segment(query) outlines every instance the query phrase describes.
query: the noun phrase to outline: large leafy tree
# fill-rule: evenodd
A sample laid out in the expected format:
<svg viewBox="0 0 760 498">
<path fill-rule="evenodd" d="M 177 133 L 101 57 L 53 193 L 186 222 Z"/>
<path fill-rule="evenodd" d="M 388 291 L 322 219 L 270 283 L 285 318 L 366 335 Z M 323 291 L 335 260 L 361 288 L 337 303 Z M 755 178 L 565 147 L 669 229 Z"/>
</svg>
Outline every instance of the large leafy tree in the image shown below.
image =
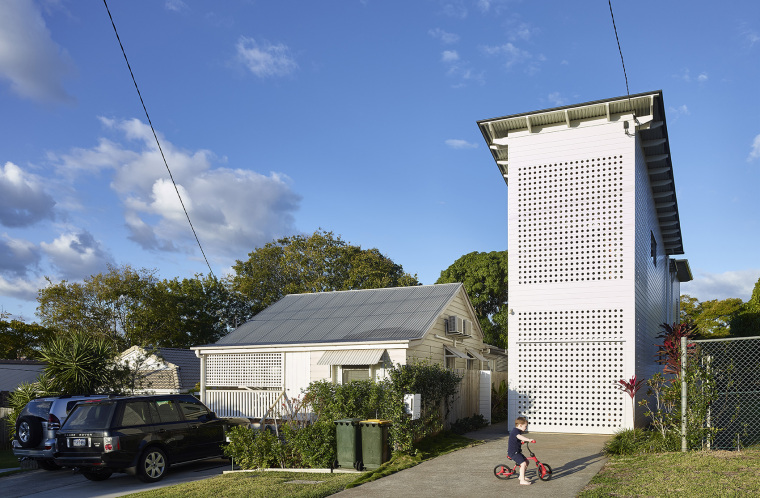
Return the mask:
<svg viewBox="0 0 760 498">
<path fill-rule="evenodd" d="M 508 319 L 508 256 L 507 251 L 496 251 L 492 252 L 472 252 L 461 257 L 445 270 L 441 274 L 436 283 L 449 283 L 462 282 L 477 314 L 480 325 L 484 333 L 484 339 L 486 343 L 506 349 L 507 345 Z"/>
<path fill-rule="evenodd" d="M 404 272 L 403 268 L 374 248 L 366 249 L 352 245 L 330 232 L 318 230 L 311 235 L 297 235 L 279 239 L 249 253 L 247 260 L 238 260 L 233 267 L 232 287 L 249 301 L 251 316 L 256 314 L 288 294 L 419 285 L 416 276 Z"/>
<path fill-rule="evenodd" d="M 53 336 L 54 331 L 50 329 L 34 323 L 30 324 L 17 320 L 7 320 L 7 314 L 0 314 L 0 358 L 7 359 L 15 359 L 30 358 L 35 356 L 44 342 Z"/>
<path fill-rule="evenodd" d="M 696 336 L 703 338 L 718 338 L 725 337 L 732 333 L 731 321 L 743 304 L 742 300 L 738 298 L 730 298 L 722 300 L 712 300 L 701 302 L 691 296 L 685 294 L 680 296 L 680 318 L 682 322 L 695 324 L 696 328 Z"/>
<path fill-rule="evenodd" d="M 760 278 L 755 285 L 750 299 L 745 303 L 740 308 L 733 317 L 730 323 L 732 335 L 741 337 L 760 336 Z"/>
</svg>

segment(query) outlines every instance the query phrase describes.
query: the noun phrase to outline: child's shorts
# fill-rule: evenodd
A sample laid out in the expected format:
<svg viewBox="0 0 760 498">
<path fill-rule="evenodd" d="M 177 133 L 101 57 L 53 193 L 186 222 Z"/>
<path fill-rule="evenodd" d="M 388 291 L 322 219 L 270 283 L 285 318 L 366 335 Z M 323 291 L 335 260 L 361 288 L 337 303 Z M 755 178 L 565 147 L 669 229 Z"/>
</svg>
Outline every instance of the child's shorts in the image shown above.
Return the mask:
<svg viewBox="0 0 760 498">
<path fill-rule="evenodd" d="M 514 455 L 510 455 L 510 457 L 517 465 L 521 465 L 523 463 L 527 461 L 525 456 L 521 453 L 515 453 Z"/>
</svg>

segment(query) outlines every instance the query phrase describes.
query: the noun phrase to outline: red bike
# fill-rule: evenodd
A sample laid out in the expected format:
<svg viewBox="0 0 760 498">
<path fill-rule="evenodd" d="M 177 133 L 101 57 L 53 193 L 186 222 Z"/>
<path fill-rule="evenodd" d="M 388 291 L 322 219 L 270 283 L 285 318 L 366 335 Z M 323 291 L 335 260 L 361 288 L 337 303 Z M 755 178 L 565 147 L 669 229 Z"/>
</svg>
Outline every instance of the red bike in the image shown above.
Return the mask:
<svg viewBox="0 0 760 498">
<path fill-rule="evenodd" d="M 531 449 L 530 451 L 529 443 L 523 442 L 526 446 L 530 454 L 530 457 L 526 457 L 527 460 L 531 460 L 536 464 L 538 476 L 542 481 L 547 481 L 551 479 L 552 473 L 551 467 L 547 464 L 540 462 Z M 494 469 L 494 475 L 500 479 L 507 479 L 513 475 L 519 475 L 519 465 L 515 464 L 512 468 L 506 464 L 499 464 Z M 508 455 L 508 459 L 512 460 Z"/>
</svg>

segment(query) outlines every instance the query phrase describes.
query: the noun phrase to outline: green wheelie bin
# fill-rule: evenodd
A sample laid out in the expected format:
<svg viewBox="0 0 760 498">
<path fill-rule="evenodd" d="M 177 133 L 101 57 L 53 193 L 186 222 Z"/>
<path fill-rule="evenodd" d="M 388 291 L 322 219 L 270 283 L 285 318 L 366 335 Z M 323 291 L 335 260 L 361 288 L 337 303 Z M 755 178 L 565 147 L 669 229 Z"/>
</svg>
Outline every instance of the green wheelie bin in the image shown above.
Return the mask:
<svg viewBox="0 0 760 498">
<path fill-rule="evenodd" d="M 359 424 L 361 418 L 348 418 L 334 421 L 336 429 L 337 460 L 334 462 L 333 467 L 353 468 L 357 469 L 362 459 L 362 448 Z"/>
<path fill-rule="evenodd" d="M 361 430 L 362 462 L 358 470 L 364 469 L 372 470 L 377 468 L 390 459 L 390 450 L 388 438 L 391 421 L 375 419 L 365 420 L 360 422 Z"/>
</svg>

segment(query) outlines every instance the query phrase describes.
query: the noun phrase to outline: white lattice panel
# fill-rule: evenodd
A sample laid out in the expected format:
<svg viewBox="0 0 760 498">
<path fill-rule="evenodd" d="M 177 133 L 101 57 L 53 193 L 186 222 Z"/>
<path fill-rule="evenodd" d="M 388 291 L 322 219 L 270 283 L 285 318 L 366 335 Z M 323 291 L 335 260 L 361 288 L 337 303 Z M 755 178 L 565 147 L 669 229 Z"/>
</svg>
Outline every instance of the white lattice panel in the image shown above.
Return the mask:
<svg viewBox="0 0 760 498">
<path fill-rule="evenodd" d="M 567 341 L 590 340 L 619 340 L 624 338 L 623 330 L 624 316 L 622 309 L 577 309 L 575 310 L 562 310 L 522 312 L 518 313 L 518 329 L 517 333 L 519 342 L 530 341 Z"/>
<path fill-rule="evenodd" d="M 600 281 L 621 279 L 626 275 L 623 260 L 623 219 L 624 213 L 623 190 L 623 155 L 589 157 L 572 161 L 539 163 L 516 167 L 517 175 L 511 174 L 510 181 L 517 183 L 511 190 L 516 190 L 518 204 L 517 231 L 518 285 L 529 285 L 568 282 Z"/>
<path fill-rule="evenodd" d="M 271 388 L 280 389 L 284 388 L 283 377 L 283 353 L 241 353 L 239 354 L 211 354 L 207 356 L 206 371 L 206 386 L 236 387 L 241 386 L 253 388 Z"/>
<path fill-rule="evenodd" d="M 527 417 L 533 430 L 554 430 L 564 432 L 611 432 L 621 426 L 624 412 L 623 401 L 619 391 L 615 387 L 616 382 L 623 377 L 623 341 L 563 343 L 519 343 L 518 366 L 518 379 L 514 388 L 517 392 L 517 413 Z"/>
</svg>

